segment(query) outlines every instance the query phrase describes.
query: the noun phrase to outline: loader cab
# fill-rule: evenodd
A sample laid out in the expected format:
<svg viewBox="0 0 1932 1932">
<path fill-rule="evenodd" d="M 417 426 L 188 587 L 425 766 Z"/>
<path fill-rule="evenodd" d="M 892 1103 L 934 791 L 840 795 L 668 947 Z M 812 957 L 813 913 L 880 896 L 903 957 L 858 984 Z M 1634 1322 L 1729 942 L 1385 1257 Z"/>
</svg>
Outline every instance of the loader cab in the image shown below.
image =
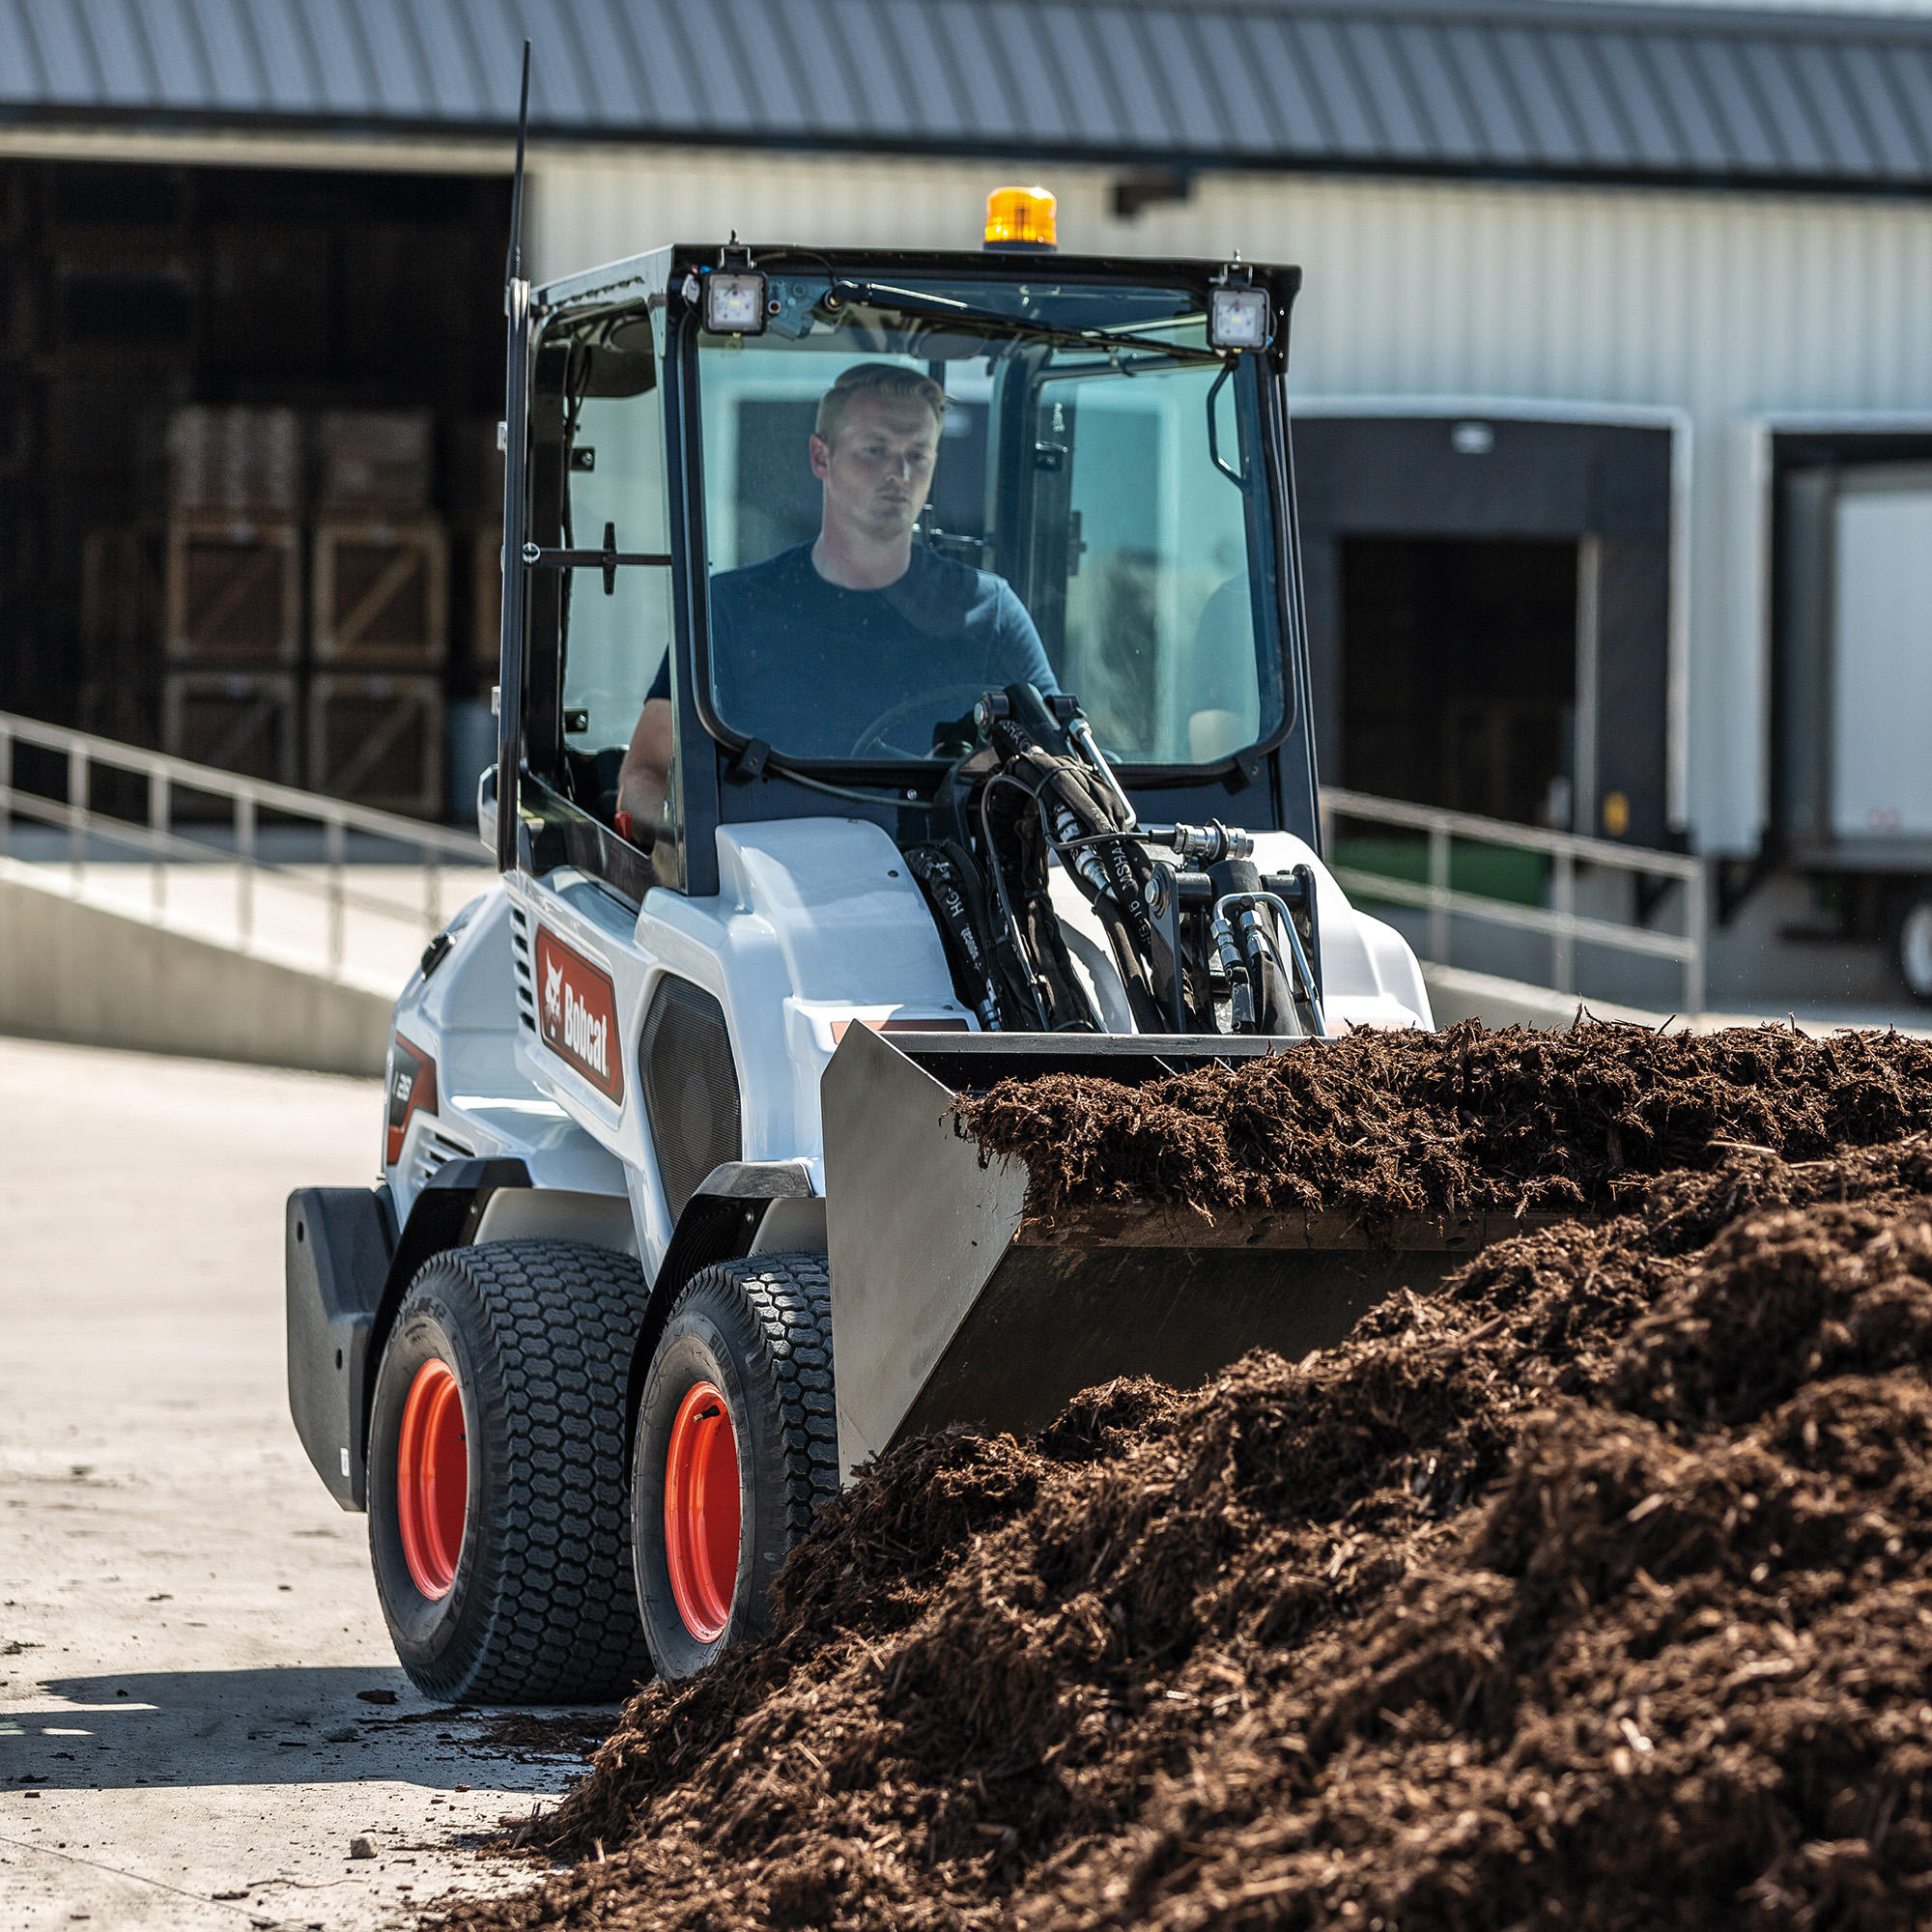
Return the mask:
<svg viewBox="0 0 1932 1932">
<path fill-rule="evenodd" d="M 541 875 L 567 865 L 637 906 L 654 884 L 703 896 L 718 891 L 715 833 L 722 823 L 827 814 L 873 819 L 901 842 L 923 837 L 923 806 L 971 739 L 973 701 L 1004 666 L 946 631 L 948 609 L 1005 585 L 1037 639 L 1052 685 L 1077 697 L 1128 791 L 1150 819 L 1233 819 L 1319 840 L 1282 368 L 1297 271 L 1062 257 L 675 247 L 537 290 L 514 350 L 527 371 L 521 490 L 506 504 L 504 708 L 499 860 Z M 810 453 L 822 400 L 845 371 L 881 364 L 912 372 L 943 399 L 935 463 L 914 531 L 906 582 L 939 587 L 907 610 L 914 643 L 896 652 L 828 624 L 802 641 L 786 633 L 786 601 L 750 595 L 783 559 L 810 555 L 823 495 Z M 669 697 L 675 757 L 660 824 L 619 836 L 616 783 L 625 747 L 655 682 Z M 1231 284 L 1260 292 L 1269 327 L 1241 348 L 1216 342 L 1216 295 Z"/>
</svg>

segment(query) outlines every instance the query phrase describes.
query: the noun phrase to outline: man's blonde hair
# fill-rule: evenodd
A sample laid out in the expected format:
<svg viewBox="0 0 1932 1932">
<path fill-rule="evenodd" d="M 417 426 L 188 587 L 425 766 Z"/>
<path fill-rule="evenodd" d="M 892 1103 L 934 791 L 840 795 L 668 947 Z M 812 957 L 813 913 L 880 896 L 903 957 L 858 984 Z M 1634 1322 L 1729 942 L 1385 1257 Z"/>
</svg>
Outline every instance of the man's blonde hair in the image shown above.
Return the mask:
<svg viewBox="0 0 1932 1932">
<path fill-rule="evenodd" d="M 835 442 L 852 402 L 860 396 L 879 396 L 897 401 L 912 401 L 928 408 L 943 430 L 947 399 L 942 384 L 916 369 L 887 362 L 857 363 L 842 371 L 819 401 L 813 432 L 829 445 Z"/>
</svg>

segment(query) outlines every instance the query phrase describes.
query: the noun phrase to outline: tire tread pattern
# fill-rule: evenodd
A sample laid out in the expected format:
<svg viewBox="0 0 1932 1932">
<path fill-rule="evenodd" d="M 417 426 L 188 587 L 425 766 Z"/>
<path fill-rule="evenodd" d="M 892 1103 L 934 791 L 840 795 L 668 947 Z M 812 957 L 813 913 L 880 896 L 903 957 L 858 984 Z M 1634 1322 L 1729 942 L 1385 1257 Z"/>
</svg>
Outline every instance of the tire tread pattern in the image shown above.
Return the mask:
<svg viewBox="0 0 1932 1932">
<path fill-rule="evenodd" d="M 599 1701 L 624 1694 L 651 1673 L 633 1591 L 625 1441 L 625 1387 L 630 1350 L 643 1316 L 647 1289 L 637 1262 L 615 1252 L 561 1241 L 504 1241 L 446 1252 L 474 1294 L 495 1365 L 494 1386 L 476 1391 L 485 1434 L 501 1448 L 500 1484 L 485 1532 L 497 1554 L 480 1643 L 470 1647 L 461 1680 L 440 1692 L 466 1704 Z"/>
<path fill-rule="evenodd" d="M 838 1463 L 831 1337 L 830 1286 L 824 1257 L 808 1254 L 763 1256 L 726 1264 L 719 1271 L 732 1274 L 762 1334 L 764 1359 L 758 1366 L 781 1422 L 786 1469 L 786 1515 L 791 1544 L 807 1530 L 816 1508 L 838 1489 Z"/>
</svg>

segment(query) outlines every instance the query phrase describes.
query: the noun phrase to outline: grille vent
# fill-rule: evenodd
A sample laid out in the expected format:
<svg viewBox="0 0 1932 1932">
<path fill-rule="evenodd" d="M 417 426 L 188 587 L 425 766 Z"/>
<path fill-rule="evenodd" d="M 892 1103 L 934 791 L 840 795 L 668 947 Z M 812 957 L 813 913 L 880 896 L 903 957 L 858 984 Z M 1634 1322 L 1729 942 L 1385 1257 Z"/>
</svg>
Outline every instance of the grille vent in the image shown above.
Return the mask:
<svg viewBox="0 0 1932 1932">
<path fill-rule="evenodd" d="M 740 1098 L 726 1025 L 719 1002 L 687 980 L 668 976 L 660 980 L 647 1011 L 639 1042 L 639 1066 L 645 1108 L 669 1211 L 676 1216 L 713 1166 L 741 1157 Z"/>
<path fill-rule="evenodd" d="M 415 1165 L 414 1181 L 418 1189 L 425 1184 L 449 1161 L 470 1157 L 473 1150 L 451 1138 L 429 1128 L 420 1137 Z"/>
<path fill-rule="evenodd" d="M 532 945 L 527 918 L 522 909 L 513 905 L 510 911 L 513 976 L 520 1022 L 533 1037 L 537 1033 Z"/>
</svg>

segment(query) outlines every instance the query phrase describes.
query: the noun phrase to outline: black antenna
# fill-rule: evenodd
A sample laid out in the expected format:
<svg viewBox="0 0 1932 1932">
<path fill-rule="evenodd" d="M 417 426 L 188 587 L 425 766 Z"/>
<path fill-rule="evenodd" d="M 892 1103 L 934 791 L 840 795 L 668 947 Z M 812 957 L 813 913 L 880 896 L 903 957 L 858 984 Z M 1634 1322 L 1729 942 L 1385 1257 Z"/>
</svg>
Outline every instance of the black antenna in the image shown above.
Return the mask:
<svg viewBox="0 0 1932 1932">
<path fill-rule="evenodd" d="M 510 234 L 506 274 L 506 282 L 521 279 L 521 237 L 528 119 L 531 42 L 526 37 L 523 49 L 523 64 L 517 142 L 510 221 Z"/>
</svg>

